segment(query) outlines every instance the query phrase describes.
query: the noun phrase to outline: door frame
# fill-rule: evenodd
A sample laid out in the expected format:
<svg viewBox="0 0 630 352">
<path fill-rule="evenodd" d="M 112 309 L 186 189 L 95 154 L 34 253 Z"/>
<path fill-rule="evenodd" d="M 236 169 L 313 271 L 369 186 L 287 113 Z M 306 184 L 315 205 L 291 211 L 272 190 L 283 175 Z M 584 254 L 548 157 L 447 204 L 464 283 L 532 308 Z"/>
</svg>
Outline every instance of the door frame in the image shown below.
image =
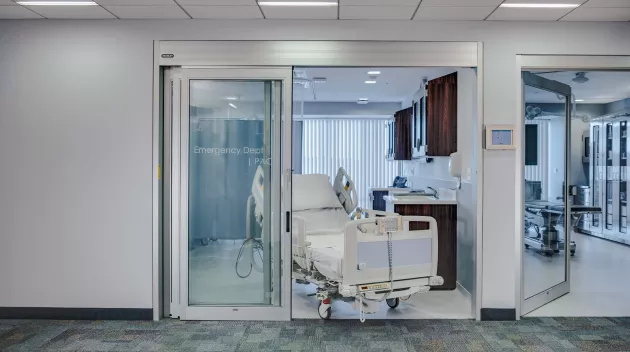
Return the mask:
<svg viewBox="0 0 630 352">
<path fill-rule="evenodd" d="M 514 73 L 517 77 L 516 101 L 515 112 L 515 135 L 520 136 L 524 134 L 524 117 L 522 111 L 523 103 L 523 88 L 521 76 L 523 71 L 547 69 L 551 70 L 590 71 L 604 70 L 608 71 L 617 70 L 630 70 L 630 56 L 617 55 L 613 56 L 562 55 L 516 55 L 516 65 Z M 523 310 L 523 251 L 524 243 L 522 233 L 524 225 L 524 207 L 524 184 L 523 180 L 524 170 L 524 150 L 520 153 L 516 153 L 515 163 L 516 171 L 516 199 L 515 210 L 516 218 L 514 232 L 520 235 L 515 242 L 514 252 L 516 263 L 515 267 L 516 287 L 515 293 L 516 309 L 516 319 L 520 319 L 524 315 Z M 570 275 L 570 260 L 568 260 L 567 269 L 567 274 Z"/>
<path fill-rule="evenodd" d="M 475 136 L 475 159 L 471 165 L 477 171 L 472 180 L 473 200 L 477 210 L 474 224 L 475 234 L 473 238 L 473 256 L 475 271 L 471 296 L 471 316 L 477 320 L 481 318 L 482 249 L 483 153 L 482 149 L 484 96 L 483 91 L 484 72 L 483 67 L 483 44 L 479 42 L 357 41 L 181 41 L 155 40 L 153 52 L 153 211 L 153 319 L 158 320 L 165 316 L 160 303 L 165 299 L 162 287 L 164 280 L 163 238 L 168 235 L 161 225 L 160 212 L 162 200 L 159 189 L 162 160 L 160 158 L 162 145 L 161 134 L 161 122 L 164 116 L 162 89 L 164 69 L 168 67 L 219 67 L 226 66 L 255 67 L 296 66 L 353 67 L 468 67 L 477 69 L 477 116 Z"/>
</svg>

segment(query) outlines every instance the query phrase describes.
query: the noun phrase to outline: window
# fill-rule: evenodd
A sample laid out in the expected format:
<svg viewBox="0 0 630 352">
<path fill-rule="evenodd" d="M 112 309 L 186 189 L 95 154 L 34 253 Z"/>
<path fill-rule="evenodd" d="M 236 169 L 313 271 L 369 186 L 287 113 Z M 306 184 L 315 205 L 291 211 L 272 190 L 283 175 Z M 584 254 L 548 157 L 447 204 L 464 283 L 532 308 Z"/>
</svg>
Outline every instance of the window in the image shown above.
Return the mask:
<svg viewBox="0 0 630 352">
<path fill-rule="evenodd" d="M 303 120 L 302 149 L 302 173 L 307 174 L 319 173 L 329 175 L 333 182 L 339 167 L 344 167 L 354 181 L 358 197 L 359 207 L 371 208 L 369 193 L 371 188 L 390 186 L 398 172 L 399 161 L 387 161 L 385 153 L 388 147 L 387 128 L 387 120 L 374 118 L 348 119 L 307 119 Z"/>
</svg>

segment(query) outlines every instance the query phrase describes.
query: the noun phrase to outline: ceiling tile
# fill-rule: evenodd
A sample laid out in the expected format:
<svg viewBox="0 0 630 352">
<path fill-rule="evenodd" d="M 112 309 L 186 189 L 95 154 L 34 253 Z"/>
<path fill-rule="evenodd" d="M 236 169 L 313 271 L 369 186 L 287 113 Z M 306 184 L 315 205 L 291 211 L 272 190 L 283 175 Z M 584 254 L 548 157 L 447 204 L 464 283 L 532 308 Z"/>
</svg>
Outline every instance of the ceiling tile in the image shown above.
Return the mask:
<svg viewBox="0 0 630 352">
<path fill-rule="evenodd" d="M 217 5 L 226 6 L 257 6 L 256 0 L 178 0 L 177 2 L 182 6 L 186 5 L 209 6 L 219 6 Z"/>
<path fill-rule="evenodd" d="M 93 0 L 103 6 L 145 6 L 166 5 L 178 5 L 172 0 Z"/>
<path fill-rule="evenodd" d="M 107 11 L 108 10 L 121 19 L 185 19 L 191 18 L 178 6 L 174 5 L 172 6 L 106 6 Z"/>
<path fill-rule="evenodd" d="M 420 6 L 423 7 L 471 7 L 496 7 L 504 1 L 502 0 L 423 0 Z"/>
<path fill-rule="evenodd" d="M 184 9 L 195 19 L 262 19 L 263 16 L 258 6 L 184 6 Z"/>
<path fill-rule="evenodd" d="M 37 6 L 33 7 L 28 7 L 45 17 L 51 19 L 101 19 L 116 18 L 113 15 L 100 6 Z"/>
<path fill-rule="evenodd" d="M 336 6 L 326 7 L 295 7 L 273 6 L 261 6 L 266 19 L 337 19 L 338 9 Z"/>
<path fill-rule="evenodd" d="M 487 20 L 498 20 L 502 21 L 515 20 L 538 21 L 556 21 L 574 9 L 570 8 L 498 8 Z"/>
<path fill-rule="evenodd" d="M 630 21 L 630 7 L 626 7 L 624 8 L 580 8 L 576 9 L 563 18 L 562 21 Z"/>
<path fill-rule="evenodd" d="M 43 17 L 24 7 L 20 6 L 0 6 L 0 19 L 32 19 L 43 18 Z"/>
<path fill-rule="evenodd" d="M 630 7 L 630 0 L 591 0 L 582 5 L 585 7 L 614 7 L 618 8 L 625 7 Z"/>
<path fill-rule="evenodd" d="M 417 6 L 341 6 L 340 8 L 339 15 L 340 19 L 369 19 L 392 20 L 399 19 L 410 20 Z"/>
<path fill-rule="evenodd" d="M 446 21 L 451 20 L 458 20 L 462 21 L 471 20 L 483 20 L 497 8 L 496 7 L 425 7 L 421 6 L 415 16 L 413 20 L 442 20 Z"/>
<path fill-rule="evenodd" d="M 417 7 L 420 0 L 340 0 L 340 4 L 343 8 L 343 6 L 412 6 Z"/>
</svg>

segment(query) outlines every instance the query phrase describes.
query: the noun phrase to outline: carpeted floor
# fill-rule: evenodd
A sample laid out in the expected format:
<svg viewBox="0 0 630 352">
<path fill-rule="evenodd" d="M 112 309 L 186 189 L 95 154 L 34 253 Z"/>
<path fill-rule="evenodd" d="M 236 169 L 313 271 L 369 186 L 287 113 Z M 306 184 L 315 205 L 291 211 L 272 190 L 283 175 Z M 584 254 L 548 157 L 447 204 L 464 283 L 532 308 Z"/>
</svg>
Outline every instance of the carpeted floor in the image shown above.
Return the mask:
<svg viewBox="0 0 630 352">
<path fill-rule="evenodd" d="M 175 320 L 163 320 L 158 322 L 94 321 L 38 321 L 0 320 L 0 351 L 171 351 L 332 351 L 336 352 L 353 351 L 367 352 L 372 351 L 564 351 L 630 351 L 630 318 L 529 318 L 516 322 L 477 322 L 465 320 L 428 320 L 368 321 L 363 324 L 357 321 L 337 321 L 299 320 L 288 322 L 186 322 Z"/>
</svg>

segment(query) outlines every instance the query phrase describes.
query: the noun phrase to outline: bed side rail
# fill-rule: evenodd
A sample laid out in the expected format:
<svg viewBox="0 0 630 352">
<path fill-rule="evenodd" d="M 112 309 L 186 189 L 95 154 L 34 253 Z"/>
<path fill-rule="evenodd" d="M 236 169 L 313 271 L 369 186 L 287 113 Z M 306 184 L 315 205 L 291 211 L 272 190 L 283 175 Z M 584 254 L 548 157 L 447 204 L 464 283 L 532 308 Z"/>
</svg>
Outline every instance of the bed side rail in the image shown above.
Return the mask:
<svg viewBox="0 0 630 352">
<path fill-rule="evenodd" d="M 437 274 L 438 241 L 437 224 L 435 218 L 423 216 L 389 216 L 385 218 L 369 218 L 352 221 L 346 226 L 345 233 L 343 272 L 343 285 L 356 285 L 368 283 L 385 282 L 390 281 L 390 265 L 393 280 L 404 280 L 422 277 L 429 278 L 430 285 L 440 285 Z M 410 230 L 410 223 L 428 223 L 428 229 L 416 230 Z"/>
</svg>

